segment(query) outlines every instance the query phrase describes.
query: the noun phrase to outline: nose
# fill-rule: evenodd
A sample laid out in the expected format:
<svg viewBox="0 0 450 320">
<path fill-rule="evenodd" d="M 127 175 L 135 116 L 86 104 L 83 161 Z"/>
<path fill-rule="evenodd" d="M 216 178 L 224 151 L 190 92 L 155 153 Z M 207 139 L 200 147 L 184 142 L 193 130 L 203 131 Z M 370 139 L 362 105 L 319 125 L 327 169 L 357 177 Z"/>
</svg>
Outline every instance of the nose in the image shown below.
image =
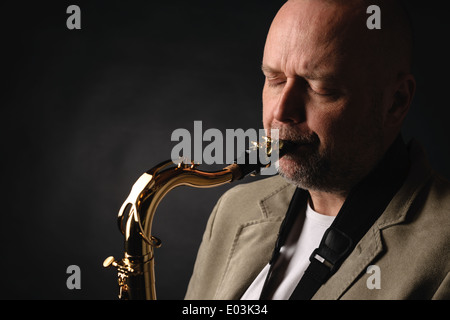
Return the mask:
<svg viewBox="0 0 450 320">
<path fill-rule="evenodd" d="M 273 118 L 278 121 L 284 123 L 295 124 L 307 121 L 306 120 L 306 112 L 305 107 L 307 98 L 302 89 L 300 81 L 297 79 L 288 79 L 284 87 L 279 96 L 278 100 L 274 106 L 273 113 Z"/>
</svg>

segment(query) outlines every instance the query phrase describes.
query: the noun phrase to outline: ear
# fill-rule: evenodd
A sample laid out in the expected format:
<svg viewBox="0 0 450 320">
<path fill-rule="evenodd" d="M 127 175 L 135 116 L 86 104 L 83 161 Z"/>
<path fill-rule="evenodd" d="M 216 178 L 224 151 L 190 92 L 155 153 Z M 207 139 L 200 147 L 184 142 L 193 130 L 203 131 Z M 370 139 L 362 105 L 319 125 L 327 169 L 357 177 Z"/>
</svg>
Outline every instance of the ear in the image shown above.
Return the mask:
<svg viewBox="0 0 450 320">
<path fill-rule="evenodd" d="M 386 124 L 392 127 L 396 127 L 400 128 L 409 110 L 416 88 L 416 82 L 414 76 L 409 73 L 407 74 L 401 74 L 398 79 L 395 85 L 394 90 L 392 104 L 388 111 L 386 120 Z"/>
</svg>

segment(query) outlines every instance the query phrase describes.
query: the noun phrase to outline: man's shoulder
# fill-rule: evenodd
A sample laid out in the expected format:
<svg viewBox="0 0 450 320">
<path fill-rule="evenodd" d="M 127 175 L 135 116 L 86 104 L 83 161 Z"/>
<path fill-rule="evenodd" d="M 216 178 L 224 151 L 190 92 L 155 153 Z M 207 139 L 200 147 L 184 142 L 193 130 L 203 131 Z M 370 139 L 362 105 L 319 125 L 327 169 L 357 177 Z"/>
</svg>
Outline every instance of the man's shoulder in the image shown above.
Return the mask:
<svg viewBox="0 0 450 320">
<path fill-rule="evenodd" d="M 405 188 L 412 196 L 406 198 L 410 199 L 404 204 L 409 207 L 408 203 L 412 205 L 413 210 L 412 215 L 418 211 L 422 213 L 423 220 L 419 219 L 418 220 L 426 223 L 427 227 L 435 227 L 439 229 L 443 227 L 448 227 L 450 222 L 450 181 L 431 168 L 423 148 L 416 140 L 412 140 L 409 145 L 409 150 L 411 157 L 412 165 L 410 176 L 405 184 L 413 189 Z M 450 234 L 450 228 L 445 233 Z"/>
</svg>

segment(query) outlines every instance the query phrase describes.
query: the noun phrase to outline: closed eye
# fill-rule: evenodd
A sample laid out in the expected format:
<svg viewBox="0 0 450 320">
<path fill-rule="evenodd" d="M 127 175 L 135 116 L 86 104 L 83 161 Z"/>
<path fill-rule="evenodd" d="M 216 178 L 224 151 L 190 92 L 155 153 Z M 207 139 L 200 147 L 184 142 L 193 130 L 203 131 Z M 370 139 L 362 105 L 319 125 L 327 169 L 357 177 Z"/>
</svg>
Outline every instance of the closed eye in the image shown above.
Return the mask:
<svg viewBox="0 0 450 320">
<path fill-rule="evenodd" d="M 285 84 L 286 83 L 285 79 L 284 81 L 268 81 L 268 83 L 269 87 L 270 87 L 274 88 L 279 87 Z"/>
<path fill-rule="evenodd" d="M 313 87 L 307 79 L 298 76 L 297 80 L 299 81 L 297 90 L 304 90 L 304 92 L 310 95 L 319 97 L 328 98 L 333 98 L 333 99 L 338 97 L 338 92 L 335 90 L 327 88 L 317 88 L 317 86 Z M 284 86 L 287 82 L 287 78 L 279 74 L 274 75 L 266 75 L 266 82 L 269 88 L 272 88 L 278 90 L 282 90 Z"/>
<path fill-rule="evenodd" d="M 335 97 L 337 96 L 337 92 L 336 90 L 328 89 L 323 89 L 317 90 L 319 89 L 312 88 L 310 84 L 306 82 L 308 91 L 312 94 L 315 95 L 325 97 Z"/>
<path fill-rule="evenodd" d="M 274 88 L 278 88 L 285 85 L 284 84 L 287 82 L 287 79 L 283 77 L 277 76 L 266 76 L 266 81 L 269 87 Z"/>
<path fill-rule="evenodd" d="M 316 95 L 323 96 L 333 96 L 337 93 L 333 92 L 318 92 L 310 88 L 311 93 Z"/>
</svg>

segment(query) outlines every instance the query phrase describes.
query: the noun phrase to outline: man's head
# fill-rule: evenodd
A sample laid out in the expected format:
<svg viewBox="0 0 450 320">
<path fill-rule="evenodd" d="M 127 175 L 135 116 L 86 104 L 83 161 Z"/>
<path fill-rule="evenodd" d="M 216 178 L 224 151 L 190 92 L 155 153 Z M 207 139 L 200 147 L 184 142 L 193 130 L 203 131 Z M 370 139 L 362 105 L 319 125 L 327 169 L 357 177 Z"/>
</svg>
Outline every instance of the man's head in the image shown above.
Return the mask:
<svg viewBox="0 0 450 320">
<path fill-rule="evenodd" d="M 415 78 L 410 74 L 411 56 L 411 34 L 408 21 L 402 8 L 394 0 L 376 1 L 352 0 L 289 0 L 280 10 L 272 23 L 265 46 L 262 69 L 266 77 L 263 93 L 263 121 L 265 129 L 280 129 L 280 138 L 297 142 L 299 147 L 279 160 L 280 174 L 304 189 L 345 193 L 373 168 L 399 133 L 404 118 L 409 108 L 415 89 Z M 369 14 L 365 13 L 370 4 L 377 4 L 381 10 L 381 29 L 368 30 L 366 23 Z"/>
</svg>

